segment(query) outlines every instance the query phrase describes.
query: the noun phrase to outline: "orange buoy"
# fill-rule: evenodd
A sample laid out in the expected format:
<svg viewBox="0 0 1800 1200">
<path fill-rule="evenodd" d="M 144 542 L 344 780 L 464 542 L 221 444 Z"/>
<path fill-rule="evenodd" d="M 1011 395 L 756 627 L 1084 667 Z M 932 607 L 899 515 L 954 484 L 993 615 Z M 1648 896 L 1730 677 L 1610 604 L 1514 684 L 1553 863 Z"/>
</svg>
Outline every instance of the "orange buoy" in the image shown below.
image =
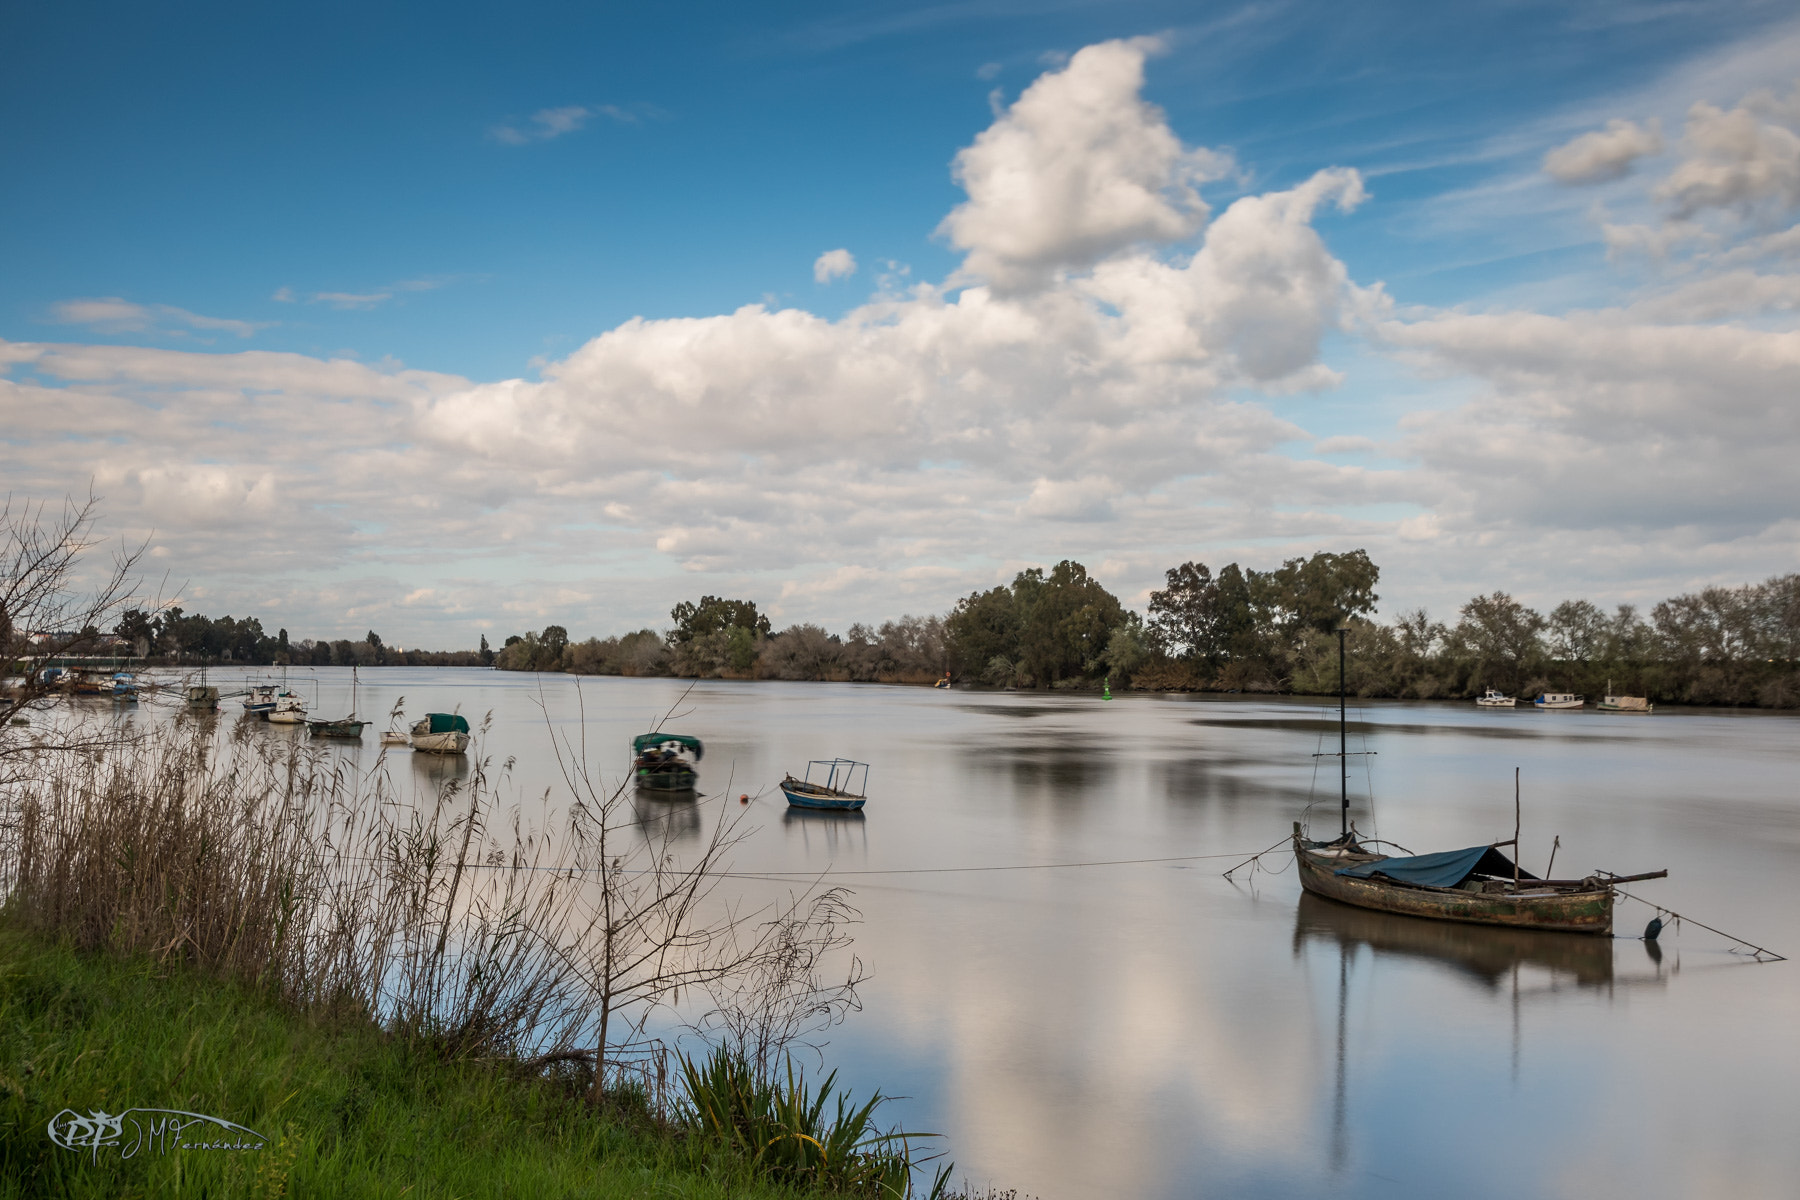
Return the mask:
<svg viewBox="0 0 1800 1200">
<path fill-rule="evenodd" d="M 748 793 L 740 795 L 740 803 L 748 803 L 749 799 Z"/>
</svg>

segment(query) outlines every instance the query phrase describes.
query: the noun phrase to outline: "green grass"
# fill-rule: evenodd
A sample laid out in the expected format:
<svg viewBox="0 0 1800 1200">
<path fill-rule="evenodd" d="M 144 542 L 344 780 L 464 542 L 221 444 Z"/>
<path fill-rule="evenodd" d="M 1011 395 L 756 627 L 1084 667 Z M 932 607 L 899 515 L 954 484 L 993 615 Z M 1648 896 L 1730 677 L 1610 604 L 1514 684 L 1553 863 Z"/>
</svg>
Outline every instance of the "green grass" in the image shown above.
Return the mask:
<svg viewBox="0 0 1800 1200">
<path fill-rule="evenodd" d="M 532 1077 L 490 1062 L 443 1062 L 416 1041 L 391 1038 L 366 1023 L 314 1019 L 264 995 L 142 958 L 88 955 L 0 926 L 0 1197 L 263 1196 L 402 1197 L 791 1197 L 823 1194 L 760 1182 L 749 1164 L 707 1139 L 682 1136 L 626 1105 L 594 1107 L 574 1082 Z M 270 1147 L 254 1152 L 179 1150 L 121 1160 L 117 1150 L 94 1157 L 56 1147 L 45 1128 L 59 1109 L 117 1111 L 130 1107 L 180 1109 L 222 1117 L 268 1135 Z"/>
</svg>

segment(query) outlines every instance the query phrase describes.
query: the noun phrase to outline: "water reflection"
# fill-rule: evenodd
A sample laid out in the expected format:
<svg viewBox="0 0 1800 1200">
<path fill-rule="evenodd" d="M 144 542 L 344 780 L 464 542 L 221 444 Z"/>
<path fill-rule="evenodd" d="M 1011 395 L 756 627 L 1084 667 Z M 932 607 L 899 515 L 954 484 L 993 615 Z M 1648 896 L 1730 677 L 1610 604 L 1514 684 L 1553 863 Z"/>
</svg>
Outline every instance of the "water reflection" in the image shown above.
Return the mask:
<svg viewBox="0 0 1800 1200">
<path fill-rule="evenodd" d="M 1298 955 L 1309 940 L 1335 944 L 1347 956 L 1366 946 L 1376 954 L 1435 964 L 1491 993 L 1500 993 L 1505 982 L 1516 979 L 1521 966 L 1547 970 L 1553 981 L 1566 980 L 1582 988 L 1607 988 L 1614 980 L 1614 941 L 1610 938 L 1491 927 L 1437 921 L 1365 910 L 1302 892 L 1298 900 L 1293 936 L 1294 953 Z"/>
<path fill-rule="evenodd" d="M 460 783 L 468 778 L 471 770 L 470 756 L 412 752 L 410 756 L 412 773 L 419 781 L 428 783 L 433 791 L 440 791 L 446 784 Z"/>
<path fill-rule="evenodd" d="M 699 799 L 694 792 L 655 793 L 646 790 L 634 792 L 631 808 L 635 823 L 647 842 L 658 845 L 688 842 L 699 839 L 703 826 Z"/>
<path fill-rule="evenodd" d="M 862 810 L 839 812 L 802 809 L 789 806 L 783 814 L 782 824 L 790 842 L 797 839 L 808 861 L 822 858 L 834 862 L 850 856 L 859 861 L 865 859 L 868 847 L 867 820 Z"/>
</svg>

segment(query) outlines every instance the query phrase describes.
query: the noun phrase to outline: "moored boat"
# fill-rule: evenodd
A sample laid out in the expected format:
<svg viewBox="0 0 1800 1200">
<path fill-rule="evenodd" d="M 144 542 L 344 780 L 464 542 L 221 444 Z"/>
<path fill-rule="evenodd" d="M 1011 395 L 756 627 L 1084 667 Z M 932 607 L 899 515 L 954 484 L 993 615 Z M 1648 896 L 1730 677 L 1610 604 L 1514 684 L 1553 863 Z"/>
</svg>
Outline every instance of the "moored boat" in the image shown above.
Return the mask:
<svg viewBox="0 0 1800 1200">
<path fill-rule="evenodd" d="M 1516 703 L 1516 698 L 1506 695 L 1494 688 L 1488 688 L 1476 700 L 1476 705 L 1484 707 L 1500 707 L 1513 708 Z"/>
<path fill-rule="evenodd" d="M 1366 909 L 1437 920 L 1562 932 L 1611 935 L 1615 884 L 1667 876 L 1667 870 L 1627 876 L 1599 872 L 1580 879 L 1539 879 L 1516 863 L 1519 841 L 1517 784 L 1515 779 L 1515 833 L 1509 840 L 1424 855 L 1386 855 L 1365 844 L 1349 820 L 1347 752 L 1345 724 L 1344 630 L 1340 628 L 1340 714 L 1341 824 L 1339 837 L 1327 841 L 1309 840 L 1299 820 L 1292 824 L 1292 846 L 1302 887 L 1308 893 Z M 1573 700 L 1578 708 L 1582 697 L 1547 693 L 1536 702 Z M 1511 848 L 1512 858 L 1500 852 L 1501 847 Z"/>
<path fill-rule="evenodd" d="M 665 792 L 686 792 L 695 790 L 698 777 L 694 764 L 703 757 L 703 745 L 698 738 L 688 735 L 653 732 L 639 735 L 633 739 L 633 770 L 637 787 L 643 790 Z"/>
<path fill-rule="evenodd" d="M 858 811 L 865 805 L 868 764 L 840 758 L 831 760 L 814 760 L 808 763 L 805 779 L 796 779 L 789 773 L 779 786 L 791 807 L 835 811 Z M 856 771 L 861 768 L 862 789 L 856 791 Z M 810 778 L 816 769 L 824 777 L 822 781 L 814 781 Z"/>
<path fill-rule="evenodd" d="M 1578 880 L 1542 880 L 1516 866 L 1495 844 L 1424 855 L 1397 857 L 1371 851 L 1352 834 L 1327 843 L 1305 840 L 1296 821 L 1293 842 L 1302 887 L 1310 893 L 1368 909 L 1432 919 L 1550 931 L 1611 935 L 1615 883 L 1621 880 L 1663 877 L 1666 870 L 1631 877 L 1593 876 Z"/>
<path fill-rule="evenodd" d="M 1572 710 L 1584 708 L 1585 699 L 1582 695 L 1567 693 L 1542 693 L 1532 702 L 1535 708 L 1547 710 Z"/>
<path fill-rule="evenodd" d="M 130 672 L 118 672 L 113 675 L 111 681 L 111 693 L 115 700 L 127 702 L 136 702 L 139 697 L 139 685 L 135 674 Z"/>
<path fill-rule="evenodd" d="M 408 735 L 402 731 L 389 729 L 383 732 L 380 737 L 380 744 L 384 746 L 404 746 L 409 744 Z"/>
<path fill-rule="evenodd" d="M 352 701 L 350 714 L 345 718 L 333 720 L 313 719 L 306 721 L 312 736 L 317 737 L 352 739 L 360 738 L 367 723 L 358 719 L 355 714 L 358 683 L 356 669 L 353 664 Z"/>
<path fill-rule="evenodd" d="M 273 685 L 252 685 L 244 696 L 243 707 L 246 713 L 253 716 L 265 716 L 275 708 L 277 700 L 277 688 Z"/>
<path fill-rule="evenodd" d="M 467 719 L 458 714 L 430 713 L 413 726 L 411 732 L 411 743 L 414 750 L 430 753 L 460 754 L 465 752 L 471 739 Z"/>
<path fill-rule="evenodd" d="M 274 707 L 266 713 L 267 720 L 275 724 L 306 724 L 308 708 L 304 701 L 291 691 L 283 690 L 277 694 Z"/>
<path fill-rule="evenodd" d="M 218 687 L 209 685 L 190 685 L 185 690 L 186 702 L 191 708 L 211 710 L 217 709 L 220 697 Z"/>
<path fill-rule="evenodd" d="M 1606 694 L 1596 705 L 1597 710 L 1609 712 L 1647 714 L 1654 711 L 1654 706 L 1645 696 L 1625 696 L 1612 694 L 1611 683 L 1609 679 Z"/>
</svg>

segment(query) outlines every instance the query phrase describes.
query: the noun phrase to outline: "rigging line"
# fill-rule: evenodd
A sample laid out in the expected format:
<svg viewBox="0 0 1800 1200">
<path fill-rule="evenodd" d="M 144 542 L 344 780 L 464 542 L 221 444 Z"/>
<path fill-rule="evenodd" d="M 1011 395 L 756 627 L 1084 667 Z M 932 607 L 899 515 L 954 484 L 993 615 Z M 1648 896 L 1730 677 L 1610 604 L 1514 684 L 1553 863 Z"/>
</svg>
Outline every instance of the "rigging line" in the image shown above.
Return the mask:
<svg viewBox="0 0 1800 1200">
<path fill-rule="evenodd" d="M 1628 893 L 1615 885 L 1613 890 L 1629 899 L 1636 900 L 1653 908 L 1660 915 L 1665 913 L 1679 921 L 1692 924 L 1723 937 L 1734 943 L 1751 949 L 1760 962 L 1764 954 L 1774 961 L 1787 961 L 1787 957 L 1678 913 L 1673 910 Z"/>
<path fill-rule="evenodd" d="M 1228 853 L 1115 860 L 924 868 L 788 871 L 765 871 L 749 872 L 717 871 L 703 872 L 708 878 L 816 878 L 846 876 L 935 874 L 1098 867 L 1102 866 L 1151 864 L 1245 857 L 1244 851 Z M 597 873 L 606 869 L 600 866 L 583 867 L 479 862 L 470 861 L 463 864 L 465 870 L 487 870 L 520 871 L 581 875 Z M 344 855 L 336 859 L 343 862 L 390 862 L 388 857 Z M 641 869 L 621 872 L 628 875 L 655 874 L 654 870 Z M 669 874 L 683 874 L 677 870 L 670 870 Z"/>
</svg>

